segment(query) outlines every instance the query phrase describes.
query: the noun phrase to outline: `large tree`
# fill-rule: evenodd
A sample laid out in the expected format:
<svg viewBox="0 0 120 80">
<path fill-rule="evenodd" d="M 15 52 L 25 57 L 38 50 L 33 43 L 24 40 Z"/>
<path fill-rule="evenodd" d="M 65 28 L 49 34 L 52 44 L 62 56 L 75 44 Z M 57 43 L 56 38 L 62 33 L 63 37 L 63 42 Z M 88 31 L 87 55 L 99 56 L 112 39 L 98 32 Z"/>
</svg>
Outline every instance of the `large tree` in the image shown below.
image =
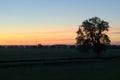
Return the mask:
<svg viewBox="0 0 120 80">
<path fill-rule="evenodd" d="M 100 54 L 100 53 L 106 50 L 108 48 L 106 47 L 110 45 L 110 40 L 107 34 L 106 33 L 109 29 L 109 23 L 105 21 L 100 19 L 101 18 L 96 17 L 92 17 L 94 18 L 91 18 L 82 22 L 82 25 L 80 25 L 78 30 L 77 32 L 77 36 L 76 41 L 77 39 L 77 45 L 78 49 L 82 50 L 83 52 L 87 52 L 92 49 L 95 54 L 96 52 L 98 58 Z"/>
</svg>

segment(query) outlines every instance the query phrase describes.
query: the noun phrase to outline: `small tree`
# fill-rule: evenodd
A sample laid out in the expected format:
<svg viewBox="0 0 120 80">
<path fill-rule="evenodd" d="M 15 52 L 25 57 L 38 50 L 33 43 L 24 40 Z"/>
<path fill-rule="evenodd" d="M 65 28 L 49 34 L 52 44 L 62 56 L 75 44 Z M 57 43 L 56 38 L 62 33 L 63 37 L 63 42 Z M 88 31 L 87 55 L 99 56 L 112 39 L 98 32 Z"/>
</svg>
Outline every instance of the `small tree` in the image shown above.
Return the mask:
<svg viewBox="0 0 120 80">
<path fill-rule="evenodd" d="M 78 30 L 77 33 L 77 39 L 76 37 L 77 43 L 76 42 L 78 49 L 82 51 L 83 52 L 87 52 L 92 49 L 95 54 L 96 52 L 97 57 L 99 57 L 101 52 L 106 51 L 108 45 L 109 47 L 110 43 L 110 40 L 107 34 L 106 33 L 109 29 L 108 30 L 109 26 L 109 23 L 105 21 L 100 19 L 101 18 L 96 17 L 92 17 L 94 18 L 91 18 L 82 22 L 82 25 L 80 25 Z"/>
</svg>

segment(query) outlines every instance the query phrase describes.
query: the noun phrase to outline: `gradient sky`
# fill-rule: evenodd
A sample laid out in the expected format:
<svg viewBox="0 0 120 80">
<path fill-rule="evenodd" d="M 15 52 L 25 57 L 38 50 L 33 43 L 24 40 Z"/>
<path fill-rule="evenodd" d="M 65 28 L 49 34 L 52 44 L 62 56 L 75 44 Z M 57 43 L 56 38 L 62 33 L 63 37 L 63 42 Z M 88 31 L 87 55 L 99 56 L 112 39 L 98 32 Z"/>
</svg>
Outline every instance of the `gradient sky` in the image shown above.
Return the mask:
<svg viewBox="0 0 120 80">
<path fill-rule="evenodd" d="M 75 44 L 76 31 L 77 31 L 79 25 L 85 20 L 95 16 L 99 17 L 104 20 L 109 22 L 110 28 L 109 35 L 112 42 L 112 44 L 120 44 L 120 9 L 119 11 L 120 5 L 120 0 L 0 0 L 0 45 L 32 45 L 40 43 L 43 44 Z"/>
</svg>

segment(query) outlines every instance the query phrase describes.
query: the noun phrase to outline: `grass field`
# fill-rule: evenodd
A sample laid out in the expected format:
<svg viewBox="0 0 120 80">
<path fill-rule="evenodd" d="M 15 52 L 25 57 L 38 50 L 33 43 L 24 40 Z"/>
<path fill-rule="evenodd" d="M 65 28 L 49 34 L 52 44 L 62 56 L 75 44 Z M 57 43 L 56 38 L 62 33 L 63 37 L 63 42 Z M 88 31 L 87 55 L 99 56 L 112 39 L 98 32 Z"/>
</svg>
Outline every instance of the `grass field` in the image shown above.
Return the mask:
<svg viewBox="0 0 120 80">
<path fill-rule="evenodd" d="M 39 48 L 0 48 L 0 60 L 22 60 L 37 59 L 51 59 L 66 58 L 74 58 L 78 57 L 83 58 L 85 57 L 90 58 L 95 57 L 95 54 L 91 52 L 89 53 L 81 53 L 75 49 L 66 49 L 68 48 L 64 49 L 56 49 L 52 48 L 54 49 L 48 48 L 41 48 L 43 49 Z M 102 53 L 101 56 L 105 57 L 114 56 L 120 56 L 120 50 L 118 49 L 109 49 L 106 53 Z"/>
<path fill-rule="evenodd" d="M 90 62 L 83 62 L 75 64 L 74 63 L 72 64 L 56 65 L 40 65 L 26 66 L 16 67 L 0 68 L 0 79 L 3 80 L 119 80 L 120 78 L 120 61 L 116 60 L 112 60 L 114 61 L 106 61 L 102 62 L 104 61 Z"/>
<path fill-rule="evenodd" d="M 86 61 L 82 61 L 78 63 L 62 64 L 56 64 L 58 65 L 52 64 L 43 64 L 45 65 L 39 64 L 22 66 L 16 66 L 12 67 L 10 66 L 4 67 L 0 67 L 0 80 L 119 80 L 120 78 L 120 60 L 118 59 L 114 59 L 116 60 L 106 60 Z M 88 57 L 92 58 L 95 57 L 95 54 L 91 53 L 85 53 L 87 54 L 81 53 L 80 53 L 75 49 L 46 49 L 22 48 L 1 48 L 0 51 L 0 60 L 3 61 L 8 60 L 6 61 L 13 60 L 23 60 L 40 59 L 54 59 L 65 58 L 69 58 L 82 57 L 80 58 Z M 107 53 L 103 53 L 100 55 L 104 57 L 115 56 L 120 56 L 120 50 L 118 49 L 111 49 L 106 52 Z"/>
</svg>

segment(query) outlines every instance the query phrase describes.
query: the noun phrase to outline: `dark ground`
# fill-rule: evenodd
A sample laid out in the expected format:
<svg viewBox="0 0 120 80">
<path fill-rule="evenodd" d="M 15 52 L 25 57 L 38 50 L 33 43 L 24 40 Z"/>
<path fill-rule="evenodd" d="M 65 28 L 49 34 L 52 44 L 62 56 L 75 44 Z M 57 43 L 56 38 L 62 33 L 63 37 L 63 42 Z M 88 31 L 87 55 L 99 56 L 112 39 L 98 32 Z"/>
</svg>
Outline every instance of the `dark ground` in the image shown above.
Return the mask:
<svg viewBox="0 0 120 80">
<path fill-rule="evenodd" d="M 38 59 L 42 60 L 46 60 L 48 61 L 47 64 L 37 62 L 39 63 L 32 62 L 36 64 L 23 65 L 11 66 L 11 64 L 10 62 L 6 63 L 10 65 L 7 65 L 1 62 L 0 65 L 0 80 L 119 80 L 120 78 L 120 59 L 118 58 L 114 59 L 102 60 L 95 60 L 97 59 L 91 60 L 81 60 L 78 62 L 74 61 L 69 63 L 69 61 L 63 60 L 61 61 L 66 63 L 62 64 L 59 62 L 61 62 L 60 58 L 68 58 L 66 59 L 79 57 L 82 58 L 91 58 L 95 57 L 95 55 L 91 53 L 85 54 L 80 53 L 74 49 L 46 49 L 48 50 L 44 49 L 0 49 L 0 61 L 5 61 L 28 60 L 34 60 Z M 120 49 L 111 49 L 106 52 L 106 53 L 100 55 L 103 57 L 119 56 Z M 12 65 L 16 65 L 16 63 L 12 63 Z M 23 61 L 22 64 L 24 63 Z M 29 63 L 28 61 L 27 64 Z"/>
<path fill-rule="evenodd" d="M 9 67 L 4 67 L 0 68 L 0 79 L 3 80 L 119 80 L 120 78 L 120 60 L 111 60 L 107 61 L 96 61 L 90 62 L 88 61 L 77 63 L 64 64 L 58 65 L 48 64 L 40 65 L 36 64 L 38 65 L 25 66 Z"/>
</svg>

